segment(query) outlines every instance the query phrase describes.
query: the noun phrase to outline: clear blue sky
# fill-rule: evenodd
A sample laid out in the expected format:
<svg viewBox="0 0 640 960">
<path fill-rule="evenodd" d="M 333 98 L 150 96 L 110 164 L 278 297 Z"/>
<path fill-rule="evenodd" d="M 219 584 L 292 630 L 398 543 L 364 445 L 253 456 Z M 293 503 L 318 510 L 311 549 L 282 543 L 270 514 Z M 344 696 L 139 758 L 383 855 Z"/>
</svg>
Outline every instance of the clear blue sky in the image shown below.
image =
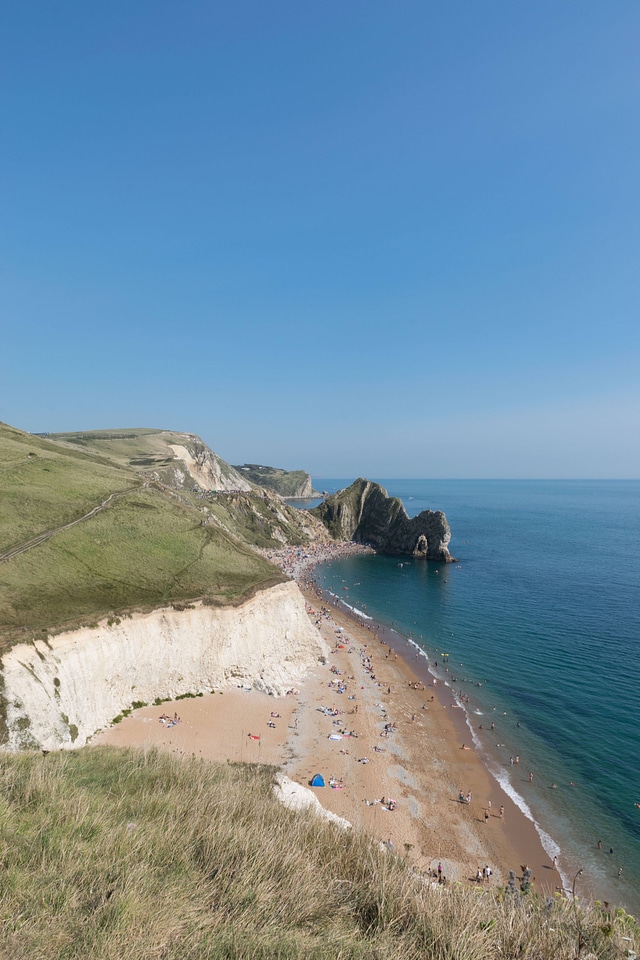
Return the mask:
<svg viewBox="0 0 640 960">
<path fill-rule="evenodd" d="M 0 419 L 32 432 L 149 425 L 199 433 L 225 459 L 304 468 L 319 476 L 454 477 L 640 477 L 640 4 L 635 0 L 540 0 L 536 2 L 290 0 L 50 2 L 5 3 L 0 18 L 0 96 L 2 143 Z"/>
</svg>

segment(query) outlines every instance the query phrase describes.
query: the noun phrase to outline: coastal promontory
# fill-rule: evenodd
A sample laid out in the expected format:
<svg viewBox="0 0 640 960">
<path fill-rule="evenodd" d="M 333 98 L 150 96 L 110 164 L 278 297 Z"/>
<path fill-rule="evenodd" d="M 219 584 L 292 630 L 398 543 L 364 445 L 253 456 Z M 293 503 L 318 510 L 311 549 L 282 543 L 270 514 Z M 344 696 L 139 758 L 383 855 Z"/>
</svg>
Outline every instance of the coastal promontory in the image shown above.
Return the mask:
<svg viewBox="0 0 640 960">
<path fill-rule="evenodd" d="M 448 547 L 451 537 L 451 531 L 445 515 L 442 511 L 426 510 L 410 519 L 401 500 L 395 497 L 389 497 L 387 492 L 380 484 L 360 478 L 348 487 L 328 497 L 310 512 L 324 523 L 332 537 L 339 540 L 349 540 L 368 544 L 383 553 L 401 556 L 412 555 L 442 562 L 451 562 L 454 558 L 450 555 Z"/>
<path fill-rule="evenodd" d="M 315 497 L 319 494 L 313 489 L 312 478 L 308 473 L 302 470 L 289 471 L 279 468 L 254 464 L 244 464 L 232 467 L 236 472 L 255 485 L 272 491 L 287 499 L 303 499 Z"/>
</svg>

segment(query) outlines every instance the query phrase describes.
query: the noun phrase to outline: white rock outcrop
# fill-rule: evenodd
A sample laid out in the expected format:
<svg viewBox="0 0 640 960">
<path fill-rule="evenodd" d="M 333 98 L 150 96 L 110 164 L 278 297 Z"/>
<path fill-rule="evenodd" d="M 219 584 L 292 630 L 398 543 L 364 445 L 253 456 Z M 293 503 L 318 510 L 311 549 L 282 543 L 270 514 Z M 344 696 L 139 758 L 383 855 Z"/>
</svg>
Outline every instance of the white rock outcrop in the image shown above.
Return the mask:
<svg viewBox="0 0 640 960">
<path fill-rule="evenodd" d="M 324 808 L 312 790 L 292 780 L 280 772 L 276 777 L 276 781 L 273 788 L 276 798 L 288 808 L 297 811 L 311 809 L 318 815 L 334 823 L 343 829 L 350 829 L 352 825 L 348 820 Z"/>
<path fill-rule="evenodd" d="M 240 491 L 247 492 L 253 489 L 252 485 L 234 468 L 219 457 L 202 442 L 199 437 L 192 435 L 185 435 L 185 444 L 168 444 L 176 461 L 184 466 L 186 472 L 199 487 L 204 490 L 221 491 Z M 177 486 L 183 486 L 186 476 L 176 463 L 175 470 L 175 477 Z"/>
<path fill-rule="evenodd" d="M 131 616 L 109 626 L 106 621 L 93 628 L 85 628 L 28 644 L 16 645 L 2 659 L 6 728 L 4 749 L 14 751 L 30 747 L 56 749 L 82 745 L 97 731 L 109 725 L 121 711 L 136 702 L 152 703 L 156 698 L 170 698 L 185 693 L 204 693 L 231 684 L 250 686 L 280 696 L 301 680 L 305 672 L 329 651 L 306 614 L 304 600 L 295 582 L 286 582 L 260 592 L 240 606 L 217 608 L 198 604 L 181 612 L 169 607 Z"/>
</svg>

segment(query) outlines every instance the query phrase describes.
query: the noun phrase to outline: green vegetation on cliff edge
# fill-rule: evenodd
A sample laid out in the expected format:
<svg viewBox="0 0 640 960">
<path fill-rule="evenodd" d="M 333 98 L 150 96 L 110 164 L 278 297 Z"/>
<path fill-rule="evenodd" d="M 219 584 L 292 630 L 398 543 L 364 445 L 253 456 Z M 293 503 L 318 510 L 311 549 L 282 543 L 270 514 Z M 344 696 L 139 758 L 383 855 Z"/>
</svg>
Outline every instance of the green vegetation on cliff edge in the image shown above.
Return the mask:
<svg viewBox="0 0 640 960">
<path fill-rule="evenodd" d="M 236 536 L 229 522 L 224 527 L 207 517 L 204 504 L 194 496 L 144 480 L 131 469 L 0 424 L 0 453 L 2 553 L 15 550 L 50 531 L 59 530 L 48 538 L 0 563 L 0 650 L 16 640 L 93 621 L 107 615 L 200 598 L 212 603 L 237 602 L 255 590 L 284 579 L 281 573 Z M 66 529 L 59 529 L 97 508 L 95 515 Z"/>
<path fill-rule="evenodd" d="M 281 468 L 252 464 L 234 465 L 235 470 L 252 483 L 273 491 L 284 497 L 292 498 L 313 496 L 313 492 L 310 475 L 302 470 L 287 471 Z"/>
<path fill-rule="evenodd" d="M 403 859 L 360 833 L 342 830 L 310 813 L 295 813 L 284 808 L 272 795 L 273 771 L 266 767 L 214 764 L 199 759 L 148 752 L 87 747 L 73 753 L 0 755 L 0 848 L 2 852 L 0 955 L 16 960 L 139 960 L 155 957 L 165 960 L 268 960 L 514 960 L 623 960 L 638 942 L 638 927 L 627 914 L 596 905 L 577 911 L 570 901 L 514 892 L 431 886 L 411 871 Z"/>
</svg>

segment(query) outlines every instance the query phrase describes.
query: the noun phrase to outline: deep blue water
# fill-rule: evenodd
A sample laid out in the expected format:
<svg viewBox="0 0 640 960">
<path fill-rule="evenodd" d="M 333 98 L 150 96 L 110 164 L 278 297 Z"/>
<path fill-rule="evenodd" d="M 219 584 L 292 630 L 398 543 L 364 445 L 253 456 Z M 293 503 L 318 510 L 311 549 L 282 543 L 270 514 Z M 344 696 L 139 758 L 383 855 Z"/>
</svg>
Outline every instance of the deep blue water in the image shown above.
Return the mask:
<svg viewBox="0 0 640 960">
<path fill-rule="evenodd" d="M 347 585 L 350 604 L 414 639 L 453 687 L 469 696 L 468 717 L 481 751 L 494 774 L 547 835 L 547 849 L 560 848 L 560 865 L 565 880 L 584 867 L 578 889 L 587 894 L 604 896 L 640 915 L 640 808 L 640 678 L 640 481 L 380 481 L 392 495 L 401 497 L 410 516 L 424 509 L 443 509 L 453 530 L 450 548 L 459 563 L 446 565 L 414 559 L 400 566 L 397 558 L 370 556 L 348 558 L 319 568 L 318 582 L 335 592 Z M 331 492 L 348 484 L 347 480 L 314 480 L 316 486 Z M 444 675 L 442 653 L 449 654 L 449 673 Z M 517 755 L 521 763 L 511 766 L 509 757 Z"/>
</svg>

